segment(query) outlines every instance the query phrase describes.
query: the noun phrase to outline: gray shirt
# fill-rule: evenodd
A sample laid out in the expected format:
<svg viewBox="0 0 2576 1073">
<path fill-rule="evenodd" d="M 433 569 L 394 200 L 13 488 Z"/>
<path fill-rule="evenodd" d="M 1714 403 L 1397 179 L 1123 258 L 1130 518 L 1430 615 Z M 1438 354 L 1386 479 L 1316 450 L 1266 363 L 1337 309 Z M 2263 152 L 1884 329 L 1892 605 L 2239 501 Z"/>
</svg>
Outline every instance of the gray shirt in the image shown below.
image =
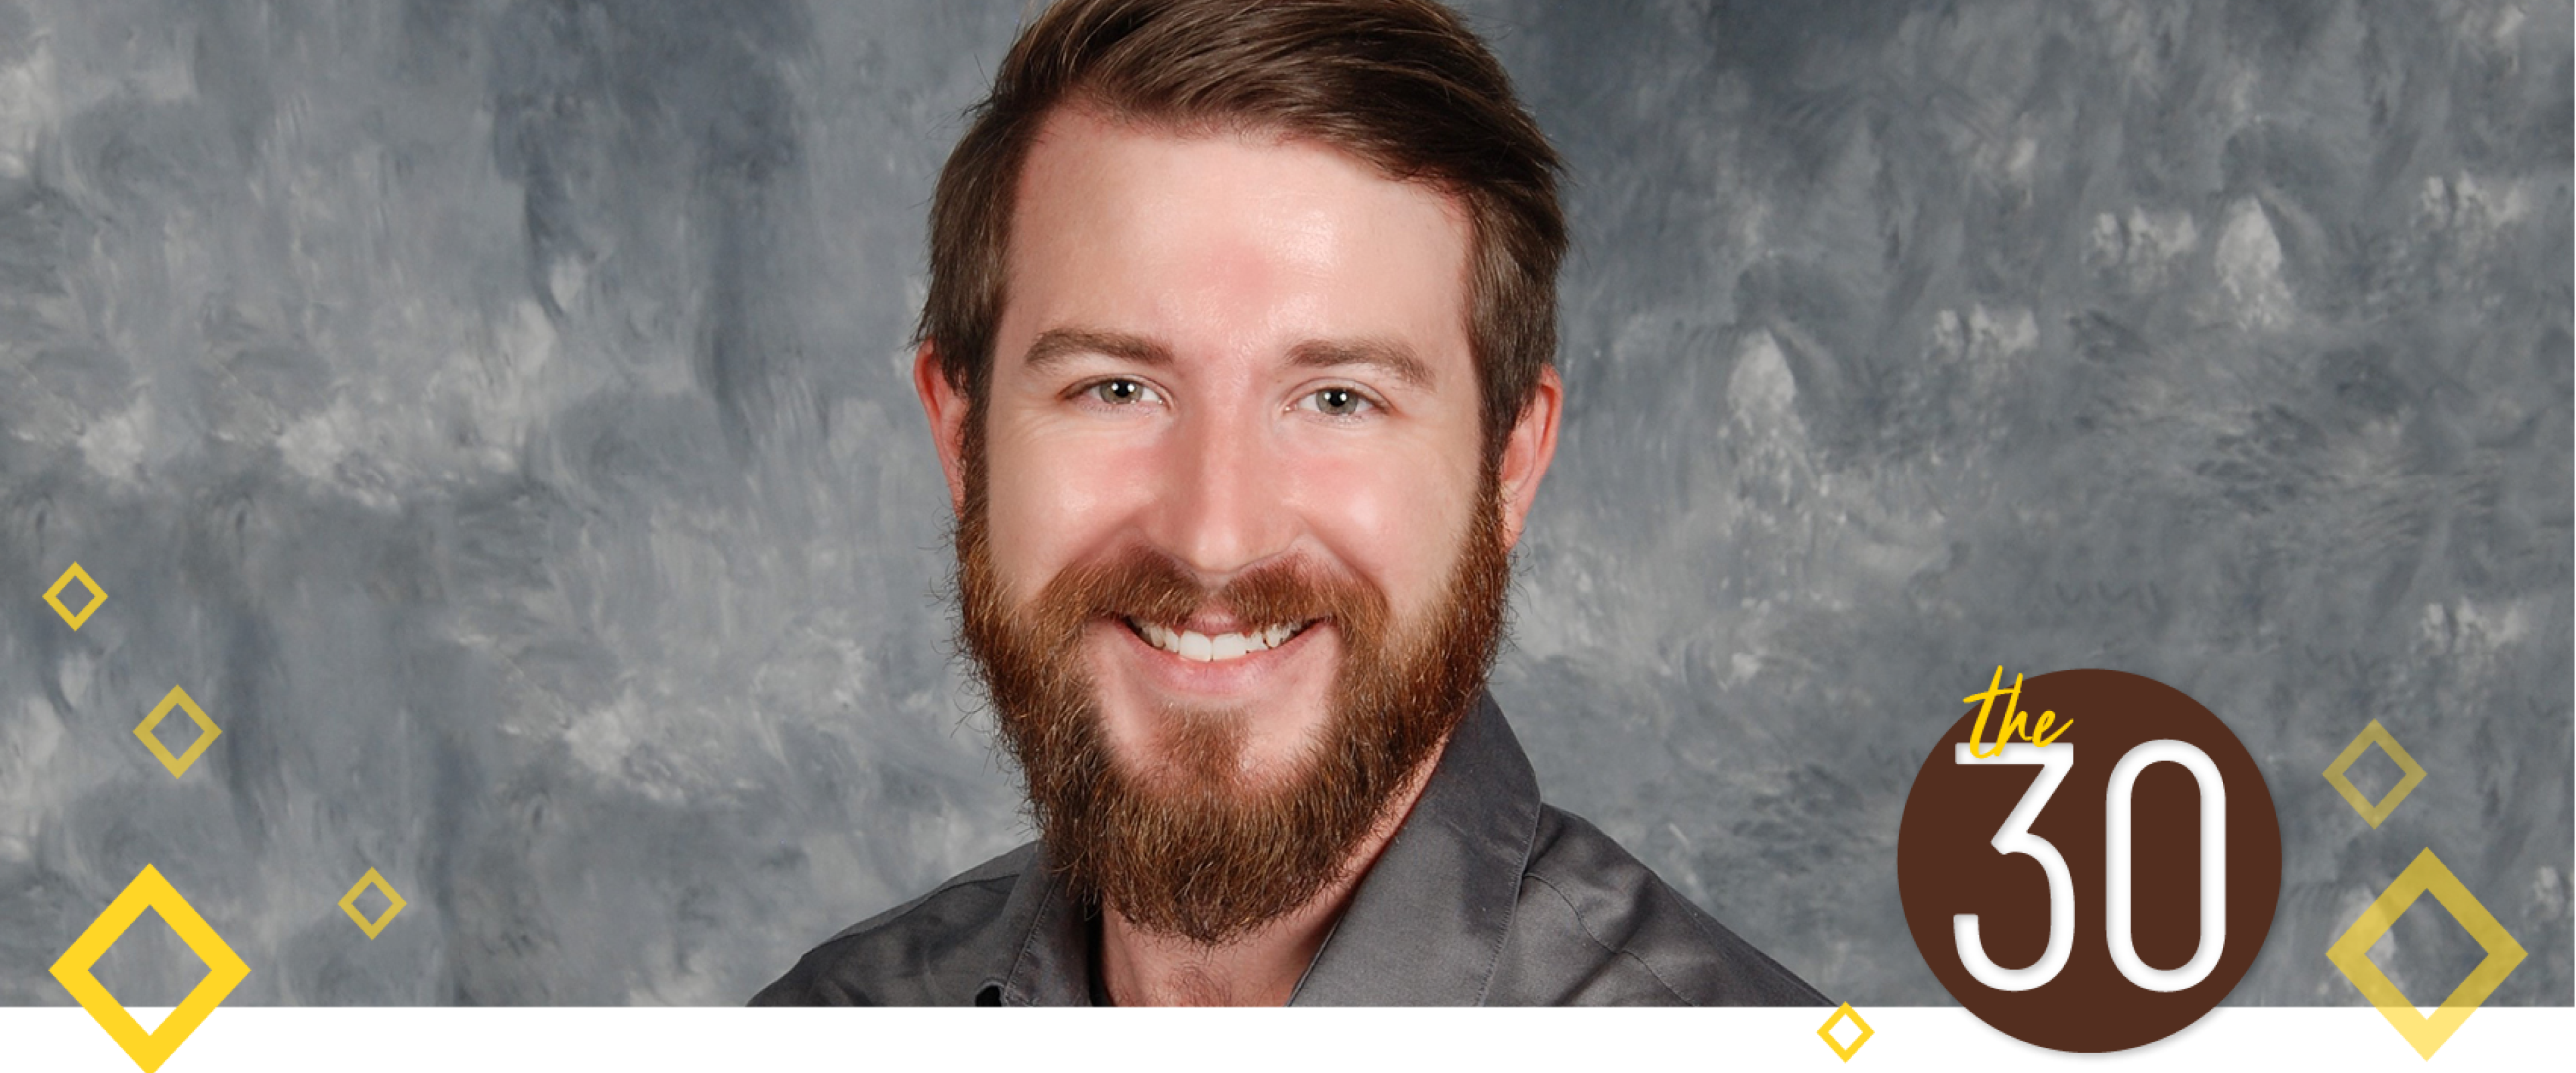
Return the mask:
<svg viewBox="0 0 2576 1073">
<path fill-rule="evenodd" d="M 1453 735 L 1405 823 L 1367 873 L 1294 991 L 1291 1005 L 1532 1005 L 1549 1004 L 1834 1005 L 1817 991 L 1708 916 L 1588 822 L 1541 803 L 1533 770 L 1498 708 L 1483 696 Z M 851 927 L 815 948 L 752 1000 L 753 1005 L 1083 1005 L 1095 1001 L 1095 923 L 1045 866 L 1039 846 L 1031 843 L 956 877 L 920 898 Z"/>
</svg>

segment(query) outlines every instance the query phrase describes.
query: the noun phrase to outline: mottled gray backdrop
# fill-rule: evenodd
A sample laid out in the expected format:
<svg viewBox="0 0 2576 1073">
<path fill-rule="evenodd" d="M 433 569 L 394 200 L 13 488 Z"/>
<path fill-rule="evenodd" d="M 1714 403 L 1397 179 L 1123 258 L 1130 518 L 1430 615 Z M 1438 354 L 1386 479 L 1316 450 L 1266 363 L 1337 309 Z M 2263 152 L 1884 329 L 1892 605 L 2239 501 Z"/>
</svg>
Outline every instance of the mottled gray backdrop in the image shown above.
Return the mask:
<svg viewBox="0 0 2576 1073">
<path fill-rule="evenodd" d="M 943 489 L 906 376 L 931 178 L 1022 15 L 1021 3 L 0 1 L 0 1003 L 67 1003 L 45 968 L 146 862 L 157 865 L 252 965 L 240 1003 L 739 1003 L 811 944 L 1027 837 L 1013 788 L 949 656 Z M 2531 952 L 2497 1002 L 2570 1002 L 2571 16 L 2568 2 L 2032 1 L 1671 3 L 1475 3 L 1471 11 L 1571 160 L 1578 250 L 1563 280 L 1569 420 L 1523 556 L 1516 638 L 1495 682 L 1554 800 L 1599 822 L 1689 895 L 1829 993 L 1863 1004 L 1946 1004 L 1904 929 L 1893 877 L 1899 809 L 1928 746 L 1992 669 L 2124 668 L 2175 684 L 2223 715 L 2264 767 L 2288 849 L 2278 920 L 2238 1003 L 2357 1004 L 2323 950 L 2412 856 L 2431 846 Z M 2431 773 L 2377 831 L 2338 800 L 2319 772 L 2374 717 Z M 2476 954 L 2427 900 L 2378 952 L 2415 1001 L 2436 1002 Z M 200 970 L 156 925 L 136 930 L 100 970 L 128 1003 L 171 1004 Z M 129 732 L 172 685 L 185 685 L 224 733 L 176 782 Z M 333 903 L 370 866 L 410 903 L 371 943 Z M 37 597 L 76 559 L 111 596 L 75 635 Z M 2396 776 L 2375 753 L 2358 778 L 2376 793 Z"/>
</svg>

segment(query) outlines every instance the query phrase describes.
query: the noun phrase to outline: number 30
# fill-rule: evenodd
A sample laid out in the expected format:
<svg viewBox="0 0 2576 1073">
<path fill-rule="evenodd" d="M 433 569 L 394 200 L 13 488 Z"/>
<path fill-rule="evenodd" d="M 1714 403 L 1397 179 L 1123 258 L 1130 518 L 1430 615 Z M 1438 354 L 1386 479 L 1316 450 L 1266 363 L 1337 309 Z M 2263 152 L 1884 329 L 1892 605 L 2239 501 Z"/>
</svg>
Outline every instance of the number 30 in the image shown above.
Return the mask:
<svg viewBox="0 0 2576 1073">
<path fill-rule="evenodd" d="M 2215 763 L 2201 749 L 2178 739 L 2145 742 L 2124 754 L 2113 769 L 2106 792 L 2106 942 L 2120 974 L 2144 990 L 2178 992 L 2202 982 L 2215 968 L 2225 945 L 2226 790 Z M 2180 764 L 2194 776 L 2200 799 L 2199 938 L 2193 957 L 2182 966 L 2168 971 L 2147 965 L 2136 953 L 2133 932 L 2133 799 L 2136 780 L 2148 766 L 2161 762 Z M 2006 744 L 1998 756 L 1975 757 L 1968 742 L 1955 745 L 1954 761 L 1961 765 L 2035 765 L 2043 769 L 1989 843 L 2000 853 L 2029 855 L 2042 866 L 2049 892 L 2048 941 L 2039 960 L 2018 970 L 1999 967 L 1985 953 L 1976 914 L 1954 914 L 1954 937 L 1962 963 L 1978 982 L 2004 992 L 2030 991 L 2046 984 L 2062 971 L 2071 955 L 2074 910 L 2072 877 L 2058 849 L 2029 830 L 2073 766 L 2073 742 L 2043 747 L 2025 743 Z"/>
</svg>

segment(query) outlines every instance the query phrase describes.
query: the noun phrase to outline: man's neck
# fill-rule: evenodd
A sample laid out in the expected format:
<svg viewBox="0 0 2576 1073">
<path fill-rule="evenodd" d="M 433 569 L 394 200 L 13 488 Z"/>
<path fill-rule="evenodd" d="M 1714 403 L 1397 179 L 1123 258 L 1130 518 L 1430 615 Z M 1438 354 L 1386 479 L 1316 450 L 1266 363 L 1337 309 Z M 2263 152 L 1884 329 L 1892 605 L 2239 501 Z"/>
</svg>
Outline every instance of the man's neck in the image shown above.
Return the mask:
<svg viewBox="0 0 2576 1073">
<path fill-rule="evenodd" d="M 1422 762 L 1392 798 L 1378 822 L 1354 849 L 1339 877 L 1304 904 L 1222 946 L 1207 946 L 1179 937 L 1141 932 L 1111 905 L 1100 919 L 1100 972 L 1110 997 L 1118 1005 L 1285 1006 L 1365 874 L 1402 826 L 1446 748 L 1445 744 Z"/>
</svg>

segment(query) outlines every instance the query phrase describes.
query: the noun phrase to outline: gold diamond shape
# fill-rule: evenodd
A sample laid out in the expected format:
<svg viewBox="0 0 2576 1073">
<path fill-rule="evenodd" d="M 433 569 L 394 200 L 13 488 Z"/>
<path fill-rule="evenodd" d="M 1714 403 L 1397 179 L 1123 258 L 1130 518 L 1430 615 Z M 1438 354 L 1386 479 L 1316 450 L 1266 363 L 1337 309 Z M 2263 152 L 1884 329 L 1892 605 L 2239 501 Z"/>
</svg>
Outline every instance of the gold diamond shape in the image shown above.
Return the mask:
<svg viewBox="0 0 2576 1073">
<path fill-rule="evenodd" d="M 134 733 L 175 778 L 182 776 L 222 732 L 181 687 L 174 686 L 144 721 L 134 729 Z M 173 756 L 151 732 L 174 706 L 182 708 L 199 729 L 200 733 L 184 754 Z"/>
<path fill-rule="evenodd" d="M 2346 801 L 2375 829 L 2426 777 L 2426 772 L 2375 718 L 2338 756 L 2323 775 Z M 2376 804 L 2370 803 L 2345 775 L 2346 770 L 2360 759 L 2372 744 L 2379 745 L 2404 772 L 2404 777 Z"/>
<path fill-rule="evenodd" d="M 155 1071 L 247 975 L 250 969 L 153 866 L 147 865 L 50 968 L 56 979 L 145 1073 Z M 185 945 L 208 966 L 208 973 L 157 1028 L 148 1032 L 91 972 L 96 963 L 147 909 L 155 910 Z"/>
<path fill-rule="evenodd" d="M 408 903 L 371 867 L 359 881 L 336 903 L 366 934 L 370 940 L 376 937 Z M 356 907 L 356 900 L 371 883 L 381 890 L 390 903 L 375 921 L 368 920 Z"/>
<path fill-rule="evenodd" d="M 107 594 L 86 572 L 78 563 L 74 562 L 44 594 L 44 598 L 73 630 L 77 631 L 107 598 Z M 80 611 L 74 612 L 61 601 L 60 594 L 75 579 L 81 583 L 89 597 Z"/>
<path fill-rule="evenodd" d="M 1872 1029 L 1850 1004 L 1845 1002 L 1816 1032 L 1843 1061 L 1848 1062 L 1875 1033 Z M 1859 1028 L 1859 1033 L 1847 1047 L 1833 1035 L 1832 1028 L 1846 1017 Z"/>
<path fill-rule="evenodd" d="M 2425 1059 L 2429 1059 L 2520 963 L 2527 953 L 2427 847 L 2329 949 L 2328 958 Z M 2417 898 L 2429 892 L 2480 945 L 2487 955 L 2429 1017 L 2418 1013 L 2412 1001 L 2366 956 L 2369 948 L 2387 933 Z"/>
</svg>

